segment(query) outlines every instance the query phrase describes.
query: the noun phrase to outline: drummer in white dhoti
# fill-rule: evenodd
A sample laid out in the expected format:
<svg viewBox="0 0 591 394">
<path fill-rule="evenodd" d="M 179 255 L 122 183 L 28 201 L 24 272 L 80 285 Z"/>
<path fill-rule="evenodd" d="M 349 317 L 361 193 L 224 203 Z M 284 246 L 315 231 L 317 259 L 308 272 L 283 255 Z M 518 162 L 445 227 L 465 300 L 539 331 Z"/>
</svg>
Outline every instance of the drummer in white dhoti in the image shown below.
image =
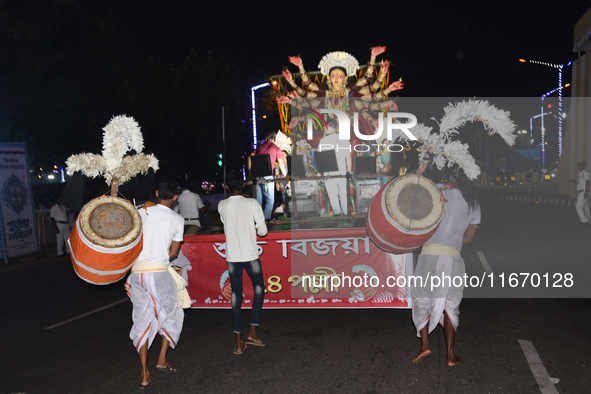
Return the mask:
<svg viewBox="0 0 591 394">
<path fill-rule="evenodd" d="M 446 200 L 445 212 L 438 228 L 434 234 L 424 246 L 418 260 L 415 275 L 422 277 L 422 283 L 415 285 L 412 290 L 413 298 L 413 321 L 417 330 L 417 336 L 421 338 L 421 350 L 412 363 L 421 363 L 424 358 L 431 355 L 428 338 L 428 334 L 434 330 L 438 323 L 444 327 L 447 349 L 447 366 L 454 366 L 462 360 L 454 355 L 454 343 L 456 330 L 459 325 L 459 308 L 463 293 L 463 279 L 465 272 L 465 265 L 460 253 L 463 245 L 471 242 L 480 223 L 481 215 L 476 190 L 473 184 L 464 174 L 460 168 L 453 174 L 451 184 L 441 191 Z M 437 186 L 446 187 L 440 184 Z"/>
<path fill-rule="evenodd" d="M 147 364 L 147 352 L 158 332 L 162 338 L 160 354 L 156 367 L 156 372 L 175 373 L 178 372 L 168 364 L 167 353 L 169 347 L 176 348 L 181 332 L 184 318 L 183 308 L 188 308 L 191 304 L 187 289 L 187 283 L 170 265 L 170 259 L 178 254 L 183 240 L 184 218 L 170 209 L 173 202 L 178 199 L 178 186 L 176 182 L 168 181 L 159 181 L 156 192 L 159 203 L 140 209 L 143 235 L 143 249 L 133 264 L 132 272 L 124 286 L 133 304 L 133 323 L 130 336 L 139 354 L 142 370 L 139 388 L 144 389 L 152 380 Z M 105 128 L 102 155 L 87 153 L 72 155 L 67 161 L 67 171 L 70 176 L 79 171 L 89 177 L 102 176 L 111 188 L 111 196 L 113 201 L 117 199 L 118 187 L 139 174 L 146 174 L 149 169 L 158 170 L 158 161 L 153 155 L 141 153 L 144 147 L 142 134 L 138 123 L 131 117 L 121 115 L 112 118 Z M 95 271 L 105 273 L 103 267 L 99 265 Z M 136 150 L 136 155 L 126 154 L 131 150 Z M 109 225 L 116 226 L 121 224 L 106 221 Z M 127 267 L 133 261 L 125 261 L 123 266 Z"/>
<path fill-rule="evenodd" d="M 178 254 L 183 238 L 184 218 L 170 209 L 171 204 L 178 198 L 178 189 L 175 181 L 159 181 L 157 189 L 158 205 L 140 209 L 143 226 L 143 249 L 134 265 L 125 286 L 133 305 L 133 325 L 129 335 L 138 352 L 142 369 L 140 388 L 147 386 L 152 380 L 147 364 L 148 350 L 158 332 L 163 337 L 156 372 L 177 373 L 176 369 L 170 366 L 167 359 L 167 352 L 169 347 L 174 349 L 177 345 L 182 329 L 184 317 L 183 307 L 179 301 L 179 289 L 175 278 L 182 279 L 176 272 L 170 273 L 169 259 Z"/>
<path fill-rule="evenodd" d="M 434 128 L 419 124 L 409 129 L 420 143 L 419 154 L 420 165 L 417 174 L 422 175 L 428 162 L 438 168 L 449 167 L 453 168 L 452 182 L 441 192 L 446 201 L 444 214 L 437 230 L 424 246 L 418 261 L 415 274 L 423 279 L 423 283 L 415 283 L 412 293 L 413 297 L 413 320 L 417 330 L 417 334 L 421 339 L 421 350 L 412 363 L 420 363 L 431 354 L 428 339 L 428 335 L 439 323 L 443 325 L 447 344 L 447 366 L 455 366 L 462 360 L 454 355 L 455 334 L 459 323 L 459 306 L 463 295 L 465 266 L 460 254 L 463 245 L 472 241 L 480 220 L 480 212 L 475 185 L 471 182 L 477 179 L 481 171 L 469 151 L 469 146 L 454 138 L 459 133 L 458 129 L 468 122 L 481 121 L 490 135 L 498 134 L 508 146 L 513 146 L 516 137 L 513 133 L 516 127 L 509 117 L 510 113 L 495 107 L 487 101 L 477 100 L 469 100 L 449 105 L 444 108 L 445 114 L 438 124 L 440 131 L 432 132 Z M 408 142 L 409 136 L 396 131 L 393 135 L 393 141 L 401 140 Z M 453 281 L 457 277 L 455 287 Z"/>
</svg>

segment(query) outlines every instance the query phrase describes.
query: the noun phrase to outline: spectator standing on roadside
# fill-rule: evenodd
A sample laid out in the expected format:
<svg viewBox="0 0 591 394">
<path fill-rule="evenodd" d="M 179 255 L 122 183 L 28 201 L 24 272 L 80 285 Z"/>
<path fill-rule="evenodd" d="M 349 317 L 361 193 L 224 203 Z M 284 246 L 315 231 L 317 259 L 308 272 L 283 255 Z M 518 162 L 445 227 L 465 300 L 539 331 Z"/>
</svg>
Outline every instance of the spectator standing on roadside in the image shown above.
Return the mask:
<svg viewBox="0 0 591 394">
<path fill-rule="evenodd" d="M 591 190 L 590 183 L 591 179 L 591 175 L 586 168 L 586 162 L 580 161 L 577 165 L 579 172 L 577 182 L 577 195 L 576 210 L 579 216 L 581 222 L 581 226 L 587 227 L 591 226 L 590 217 L 589 198 L 589 194 Z"/>
<path fill-rule="evenodd" d="M 193 192 L 189 190 L 189 186 L 187 181 L 184 181 L 181 185 L 181 193 L 178 197 L 178 212 L 185 220 L 184 234 L 196 234 L 201 226 L 200 217 L 208 210 L 211 205 L 208 201 L 207 205 L 203 203 L 199 194 Z"/>
<path fill-rule="evenodd" d="M 51 221 L 55 229 L 56 233 L 57 252 L 58 256 L 64 256 L 64 248 L 66 254 L 70 254 L 67 243 L 70 233 L 69 219 L 68 212 L 67 208 L 61 204 L 61 197 L 57 197 L 55 204 L 51 207 L 50 212 Z"/>
</svg>

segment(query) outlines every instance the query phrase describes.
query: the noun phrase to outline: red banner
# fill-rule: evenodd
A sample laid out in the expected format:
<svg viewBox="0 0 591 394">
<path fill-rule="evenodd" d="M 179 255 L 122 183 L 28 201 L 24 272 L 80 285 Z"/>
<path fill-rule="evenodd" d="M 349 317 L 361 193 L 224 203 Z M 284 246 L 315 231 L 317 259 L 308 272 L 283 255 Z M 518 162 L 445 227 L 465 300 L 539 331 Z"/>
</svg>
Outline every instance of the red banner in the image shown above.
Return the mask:
<svg viewBox="0 0 591 394">
<path fill-rule="evenodd" d="M 264 308 L 410 308 L 410 288 L 407 283 L 408 276 L 412 275 L 412 254 L 395 255 L 382 251 L 372 243 L 363 227 L 353 229 L 304 230 L 272 232 L 263 238 L 258 238 L 259 252 L 266 284 Z M 225 238 L 223 234 L 186 236 L 182 248 L 183 253 L 191 263 L 193 269 L 188 271 L 189 285 L 188 291 L 193 303 L 192 308 L 231 308 L 231 288 L 225 258 Z M 248 275 L 244 274 L 244 307 L 249 307 L 252 301 L 253 291 Z"/>
</svg>

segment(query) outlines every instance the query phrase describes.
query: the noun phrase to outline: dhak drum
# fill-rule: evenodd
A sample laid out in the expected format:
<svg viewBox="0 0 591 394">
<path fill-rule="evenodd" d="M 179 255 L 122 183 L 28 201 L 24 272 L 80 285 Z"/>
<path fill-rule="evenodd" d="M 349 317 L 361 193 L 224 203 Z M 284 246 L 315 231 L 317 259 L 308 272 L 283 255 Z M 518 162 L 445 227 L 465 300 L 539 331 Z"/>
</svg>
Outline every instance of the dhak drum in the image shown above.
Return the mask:
<svg viewBox="0 0 591 394">
<path fill-rule="evenodd" d="M 444 199 L 439 189 L 432 181 L 416 174 L 409 174 L 390 181 L 376 194 L 368 208 L 366 229 L 373 242 L 380 248 L 388 252 L 398 254 L 411 252 L 421 246 L 431 237 L 438 227 L 444 212 Z"/>
<path fill-rule="evenodd" d="M 113 283 L 123 278 L 132 266 L 143 248 L 141 218 L 136 208 L 128 201 L 121 198 L 109 196 L 103 196 L 94 199 L 83 207 L 70 234 L 69 242 L 72 263 L 76 274 L 85 281 L 93 284 L 104 285 Z"/>
</svg>

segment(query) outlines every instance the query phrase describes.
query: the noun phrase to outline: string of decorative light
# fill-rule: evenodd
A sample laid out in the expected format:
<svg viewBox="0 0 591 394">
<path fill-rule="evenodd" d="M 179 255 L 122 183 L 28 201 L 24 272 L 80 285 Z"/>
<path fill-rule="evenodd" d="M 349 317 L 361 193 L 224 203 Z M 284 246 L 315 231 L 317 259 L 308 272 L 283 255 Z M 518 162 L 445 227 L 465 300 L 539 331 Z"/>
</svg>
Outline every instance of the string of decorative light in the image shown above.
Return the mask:
<svg viewBox="0 0 591 394">
<path fill-rule="evenodd" d="M 566 66 L 563 64 L 557 64 L 532 60 L 519 59 L 520 62 L 525 63 L 527 62 L 542 65 L 549 67 L 558 69 L 559 73 L 558 78 L 559 83 L 557 88 L 541 96 L 542 105 L 543 104 L 544 98 L 557 91 L 558 91 L 559 108 L 558 125 L 558 147 L 559 159 L 562 155 L 563 139 L 562 125 L 563 113 L 562 109 L 563 105 L 562 94 L 563 87 L 562 82 L 562 73 L 564 68 L 570 66 L 572 62 L 567 63 Z M 545 163 L 545 151 L 543 123 L 543 115 L 542 117 L 542 162 Z M 542 114 L 543 112 L 543 105 L 542 106 Z"/>
<path fill-rule="evenodd" d="M 270 83 L 264 83 L 252 87 L 251 90 L 251 97 L 252 113 L 253 135 L 253 148 L 256 148 L 257 146 L 258 139 L 256 123 L 256 108 L 255 91 L 259 89 L 270 85 Z"/>
</svg>

